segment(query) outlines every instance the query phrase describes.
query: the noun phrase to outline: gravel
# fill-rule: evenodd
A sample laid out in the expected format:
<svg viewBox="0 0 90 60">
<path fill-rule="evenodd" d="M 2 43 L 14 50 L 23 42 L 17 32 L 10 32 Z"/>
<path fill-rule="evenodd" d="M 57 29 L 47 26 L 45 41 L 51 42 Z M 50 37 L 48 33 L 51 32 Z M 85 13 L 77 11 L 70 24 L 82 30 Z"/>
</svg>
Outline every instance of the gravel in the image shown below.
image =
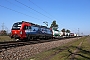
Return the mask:
<svg viewBox="0 0 90 60">
<path fill-rule="evenodd" d="M 37 44 L 31 45 L 27 45 L 19 47 L 14 47 L 16 48 L 9 49 L 5 51 L 5 50 L 0 53 L 0 60 L 23 60 L 34 55 L 47 50 L 57 47 L 72 41 L 76 40 L 78 38 L 73 38 L 69 39 L 61 40 L 56 41 L 48 42 Z"/>
</svg>

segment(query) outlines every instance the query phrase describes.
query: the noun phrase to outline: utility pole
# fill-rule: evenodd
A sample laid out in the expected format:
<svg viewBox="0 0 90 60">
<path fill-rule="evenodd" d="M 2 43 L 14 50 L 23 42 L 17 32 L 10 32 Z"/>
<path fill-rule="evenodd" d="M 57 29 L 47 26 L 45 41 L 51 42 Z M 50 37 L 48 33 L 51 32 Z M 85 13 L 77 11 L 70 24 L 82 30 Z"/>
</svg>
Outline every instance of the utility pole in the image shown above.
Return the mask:
<svg viewBox="0 0 90 60">
<path fill-rule="evenodd" d="M 83 37 L 83 32 L 81 33 L 82 35 Z"/>
<path fill-rule="evenodd" d="M 78 29 L 78 37 L 79 35 L 79 27 Z"/>
<path fill-rule="evenodd" d="M 4 23 L 2 23 L 2 30 L 4 30 Z"/>
<path fill-rule="evenodd" d="M 48 22 L 42 22 L 46 24 L 46 26 L 48 26 Z"/>
<path fill-rule="evenodd" d="M 6 33 L 8 33 L 8 29 L 9 28 L 5 27 Z"/>
</svg>

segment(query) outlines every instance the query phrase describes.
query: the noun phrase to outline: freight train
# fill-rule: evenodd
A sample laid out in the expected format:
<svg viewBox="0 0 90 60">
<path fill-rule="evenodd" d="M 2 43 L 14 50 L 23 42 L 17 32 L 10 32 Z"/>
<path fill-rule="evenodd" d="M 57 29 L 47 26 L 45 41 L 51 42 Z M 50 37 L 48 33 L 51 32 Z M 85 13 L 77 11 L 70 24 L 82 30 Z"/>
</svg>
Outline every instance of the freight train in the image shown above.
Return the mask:
<svg viewBox="0 0 90 60">
<path fill-rule="evenodd" d="M 53 38 L 58 39 L 63 38 L 67 38 L 78 37 L 78 35 L 74 33 L 69 33 L 63 32 L 58 30 L 52 29 L 53 34 Z"/>
<path fill-rule="evenodd" d="M 25 39 L 29 40 L 40 39 L 50 39 L 55 38 L 53 39 L 57 38 L 61 38 L 70 37 L 74 37 L 75 36 L 74 33 L 64 34 L 63 36 L 63 32 L 61 32 L 58 30 L 54 30 L 53 28 L 49 28 L 45 26 L 43 26 L 29 22 L 21 21 L 23 22 L 17 22 L 13 24 L 11 31 L 11 38 L 14 38 L 16 40 L 20 40 Z"/>
</svg>

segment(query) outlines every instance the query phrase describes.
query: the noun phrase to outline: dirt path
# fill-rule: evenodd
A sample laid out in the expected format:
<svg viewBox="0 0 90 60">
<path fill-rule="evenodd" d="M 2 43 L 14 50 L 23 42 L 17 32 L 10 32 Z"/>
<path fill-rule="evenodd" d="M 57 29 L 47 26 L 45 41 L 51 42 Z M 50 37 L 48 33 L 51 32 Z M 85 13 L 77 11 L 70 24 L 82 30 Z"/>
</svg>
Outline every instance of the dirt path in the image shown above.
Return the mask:
<svg viewBox="0 0 90 60">
<path fill-rule="evenodd" d="M 83 40 L 78 44 L 80 45 L 76 46 L 76 48 L 72 53 L 72 50 L 71 52 L 69 48 L 68 52 L 71 54 L 67 57 L 71 60 L 73 60 L 78 56 L 77 52 L 78 54 L 79 50 L 81 47 L 84 40 Z"/>
<path fill-rule="evenodd" d="M 59 51 L 54 51 L 54 53 L 53 53 L 49 56 L 44 58 L 43 60 L 49 60 L 59 53 L 62 52 L 62 51 L 67 49 L 69 47 L 65 47 L 58 50 Z"/>
</svg>

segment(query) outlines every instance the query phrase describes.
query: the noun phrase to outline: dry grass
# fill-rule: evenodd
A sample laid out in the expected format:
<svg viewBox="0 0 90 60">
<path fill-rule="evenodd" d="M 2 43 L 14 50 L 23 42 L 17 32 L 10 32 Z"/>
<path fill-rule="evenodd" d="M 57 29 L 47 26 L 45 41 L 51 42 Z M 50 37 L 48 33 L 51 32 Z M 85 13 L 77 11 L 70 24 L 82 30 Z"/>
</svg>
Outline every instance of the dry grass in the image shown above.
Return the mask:
<svg viewBox="0 0 90 60">
<path fill-rule="evenodd" d="M 0 36 L 0 42 L 8 41 L 12 41 L 12 39 L 8 36 Z"/>
</svg>

